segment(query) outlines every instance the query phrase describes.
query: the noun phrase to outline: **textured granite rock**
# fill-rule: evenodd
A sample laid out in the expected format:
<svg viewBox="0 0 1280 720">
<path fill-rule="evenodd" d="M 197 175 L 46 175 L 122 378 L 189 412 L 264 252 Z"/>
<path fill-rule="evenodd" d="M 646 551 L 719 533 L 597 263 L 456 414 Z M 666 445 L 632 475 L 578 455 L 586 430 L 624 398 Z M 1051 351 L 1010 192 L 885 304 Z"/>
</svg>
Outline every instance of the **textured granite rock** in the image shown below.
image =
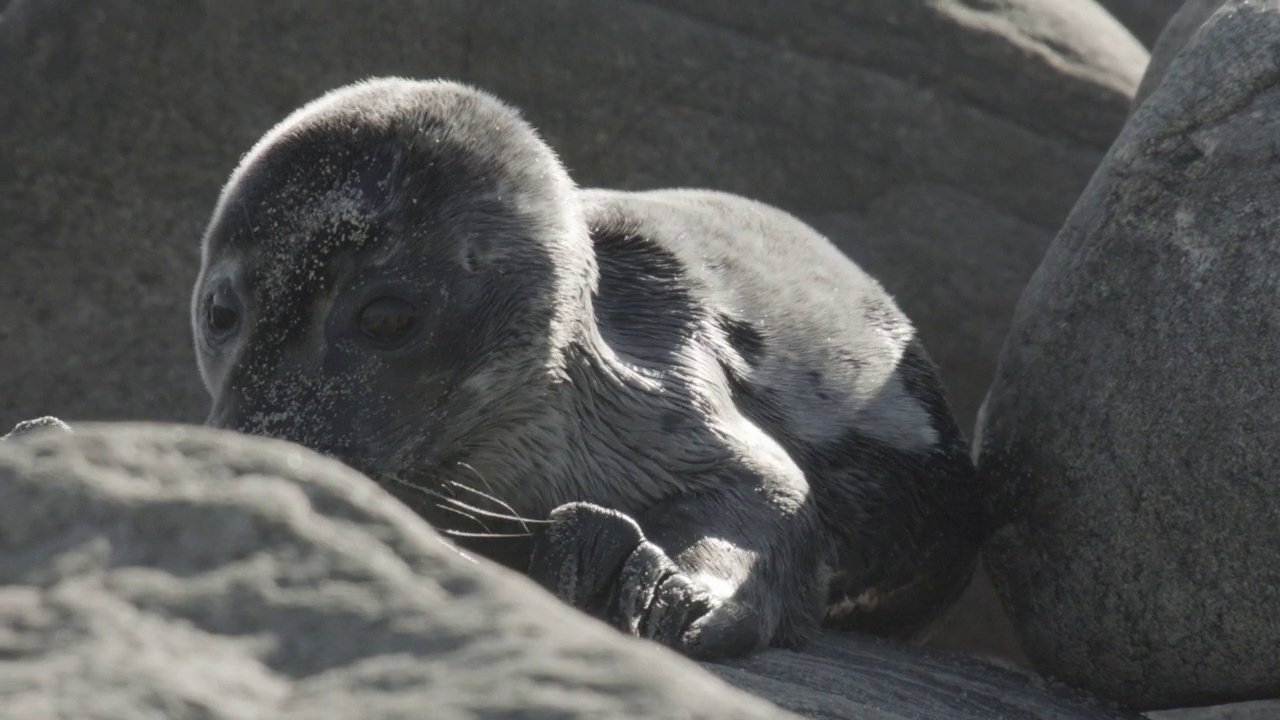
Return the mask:
<svg viewBox="0 0 1280 720">
<path fill-rule="evenodd" d="M 1170 19 L 1152 48 L 1151 58 L 1133 102 L 1135 108 L 1140 105 L 1162 81 L 1170 63 L 1202 25 L 1215 11 L 1223 5 L 1224 0 L 1187 0 Z"/>
<path fill-rule="evenodd" d="M 1242 703 L 1194 708 L 1190 708 L 1151 712 L 1146 715 L 1149 720 L 1274 720 L 1280 717 L 1280 698 L 1273 700 Z"/>
<path fill-rule="evenodd" d="M 19 422 L 9 433 L 0 438 L 0 440 L 14 440 L 32 433 L 53 430 L 71 432 L 71 428 L 65 423 L 57 418 L 50 416 L 46 416 Z"/>
<path fill-rule="evenodd" d="M 1209 19 L 1169 66 L 1164 81 L 1135 113 L 1047 254 L 1019 304 L 982 420 L 980 467 L 1008 524 L 991 541 L 985 558 L 1034 667 L 1051 676 L 1146 710 L 1280 697 L 1280 467 L 1280 365 L 1274 361 L 1280 350 L 1280 204 L 1276 138 L 1280 136 L 1280 6 L 1273 2 L 1232 0 Z"/>
<path fill-rule="evenodd" d="M 801 652 L 772 651 L 718 665 L 706 665 L 708 670 L 787 709 L 814 720 L 1098 720 L 1141 720 L 1141 716 L 1127 712 L 1086 694 L 1074 692 L 1029 673 L 1006 669 L 951 653 L 892 644 L 887 641 L 828 633 L 815 640 Z"/>
<path fill-rule="evenodd" d="M 804 653 L 776 650 L 704 669 L 653 643 L 628 638 L 562 604 L 532 583 L 487 561 L 467 558 L 371 481 L 348 468 L 294 445 L 184 425 L 78 424 L 75 434 L 37 433 L 0 445 L 0 674 L 4 712 L 16 718 L 337 718 L 794 718 L 720 681 L 713 674 L 807 717 L 846 720 L 1139 720 L 1088 697 L 971 659 L 852 635 L 824 635 Z"/>
<path fill-rule="evenodd" d="M 7 717 L 40 720 L 48 718 L 525 718 L 782 718 L 791 716 L 712 677 L 694 664 L 657 646 L 628 638 L 568 608 L 518 575 L 468 559 L 372 482 L 336 462 L 284 443 L 188 427 L 97 427 L 88 423 L 71 435 L 43 433 L 0 445 L 0 605 L 5 630 L 0 635 L 0 688 Z"/>
</svg>

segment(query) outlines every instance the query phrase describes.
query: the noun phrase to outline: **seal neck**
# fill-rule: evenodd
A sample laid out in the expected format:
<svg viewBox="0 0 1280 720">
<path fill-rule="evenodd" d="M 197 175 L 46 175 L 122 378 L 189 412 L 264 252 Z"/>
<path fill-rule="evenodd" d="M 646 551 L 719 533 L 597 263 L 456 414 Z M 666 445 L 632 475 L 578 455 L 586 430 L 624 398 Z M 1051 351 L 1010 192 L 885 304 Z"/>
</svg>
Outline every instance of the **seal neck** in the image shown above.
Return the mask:
<svg viewBox="0 0 1280 720">
<path fill-rule="evenodd" d="M 612 498 L 612 509 L 634 513 L 652 506 L 684 488 L 684 477 L 704 460 L 676 448 L 689 439 L 677 437 L 681 429 L 670 426 L 675 418 L 685 418 L 683 411 L 673 408 L 670 383 L 661 371 L 651 370 L 617 352 L 592 323 L 569 350 L 568 372 L 557 393 L 557 404 L 571 421 L 565 428 L 563 440 L 570 461 L 556 484 L 571 494 L 556 499 L 560 502 Z"/>
</svg>

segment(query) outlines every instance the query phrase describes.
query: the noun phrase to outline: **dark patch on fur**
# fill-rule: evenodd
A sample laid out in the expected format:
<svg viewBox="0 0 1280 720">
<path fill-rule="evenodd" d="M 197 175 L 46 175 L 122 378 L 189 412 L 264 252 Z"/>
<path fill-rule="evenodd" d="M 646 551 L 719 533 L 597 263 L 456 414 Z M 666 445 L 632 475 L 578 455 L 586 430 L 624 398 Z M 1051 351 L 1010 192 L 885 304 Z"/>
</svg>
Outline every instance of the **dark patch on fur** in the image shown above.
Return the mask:
<svg viewBox="0 0 1280 720">
<path fill-rule="evenodd" d="M 606 218 L 590 229 L 600 275 L 599 286 L 594 302 L 597 324 L 607 343 L 628 360 L 645 366 L 660 367 L 672 365 L 684 342 L 697 332 L 702 311 L 683 266 L 670 252 L 641 234 L 638 225 L 625 217 Z"/>
<path fill-rule="evenodd" d="M 744 320 L 732 317 L 722 311 L 716 315 L 719 325 L 729 344 L 744 361 L 751 365 L 758 364 L 765 349 L 765 339 L 758 329 L 750 323 Z"/>
</svg>

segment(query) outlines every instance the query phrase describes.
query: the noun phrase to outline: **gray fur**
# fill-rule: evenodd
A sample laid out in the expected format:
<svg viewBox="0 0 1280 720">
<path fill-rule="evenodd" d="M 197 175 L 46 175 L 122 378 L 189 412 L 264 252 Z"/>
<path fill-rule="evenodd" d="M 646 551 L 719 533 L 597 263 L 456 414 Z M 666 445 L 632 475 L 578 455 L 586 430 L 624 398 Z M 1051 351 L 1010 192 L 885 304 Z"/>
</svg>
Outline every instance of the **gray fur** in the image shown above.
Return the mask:
<svg viewBox="0 0 1280 720">
<path fill-rule="evenodd" d="M 532 574 L 561 597 L 628 630 L 704 658 L 736 654 L 769 644 L 798 645 L 821 623 L 903 637 L 918 633 L 958 595 L 968 579 L 983 529 L 973 468 L 933 367 L 909 323 L 884 290 L 812 229 L 780 210 L 733 195 L 692 189 L 634 193 L 577 189 L 554 155 L 517 113 L 485 93 L 454 83 L 385 79 L 342 88 L 296 111 L 248 153 L 224 189 L 206 235 L 192 309 L 201 373 L 214 399 L 209 424 L 291 439 L 335 455 L 377 479 L 438 527 L 488 535 L 458 542 Z M 356 311 L 379 293 L 411 299 L 421 310 L 419 331 L 393 352 L 370 349 L 352 328 Z M 243 321 L 226 340 L 215 342 L 205 326 L 207 304 L 214 288 L 239 304 Z M 493 500 L 477 508 L 473 489 Z"/>
</svg>

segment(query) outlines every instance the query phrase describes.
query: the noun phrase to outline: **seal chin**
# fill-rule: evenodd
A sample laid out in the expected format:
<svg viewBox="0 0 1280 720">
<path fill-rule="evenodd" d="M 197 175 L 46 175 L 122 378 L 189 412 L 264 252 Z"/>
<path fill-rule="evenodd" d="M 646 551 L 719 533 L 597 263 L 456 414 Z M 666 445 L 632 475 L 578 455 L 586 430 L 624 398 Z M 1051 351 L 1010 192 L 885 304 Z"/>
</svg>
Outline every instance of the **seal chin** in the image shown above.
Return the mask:
<svg viewBox="0 0 1280 720">
<path fill-rule="evenodd" d="M 314 443 L 306 446 L 314 449 L 322 455 L 331 459 L 339 461 L 348 466 L 373 479 L 378 480 L 378 470 L 379 464 L 364 453 L 360 453 L 347 446 L 326 445 L 322 443 Z"/>
<path fill-rule="evenodd" d="M 374 453 L 355 444 L 338 442 L 330 438 L 322 438 L 306 432 L 286 413 L 277 413 L 267 416 L 260 414 L 247 414 L 225 409 L 225 406 L 217 406 L 205 420 L 205 426 L 247 435 L 271 438 L 304 446 L 316 453 L 343 463 L 373 478 L 381 464 Z"/>
</svg>

